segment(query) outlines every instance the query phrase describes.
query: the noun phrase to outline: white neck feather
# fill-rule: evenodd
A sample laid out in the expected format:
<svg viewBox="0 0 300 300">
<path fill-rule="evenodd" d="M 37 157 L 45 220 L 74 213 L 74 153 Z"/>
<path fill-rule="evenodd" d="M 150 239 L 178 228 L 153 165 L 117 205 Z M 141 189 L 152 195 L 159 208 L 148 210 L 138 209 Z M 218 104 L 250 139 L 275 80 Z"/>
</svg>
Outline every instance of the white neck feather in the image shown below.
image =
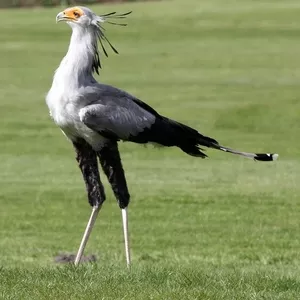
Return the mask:
<svg viewBox="0 0 300 300">
<path fill-rule="evenodd" d="M 96 36 L 92 29 L 88 30 L 79 26 L 72 26 L 73 30 L 69 47 L 68 51 L 66 55 L 61 62 L 59 67 L 56 71 L 54 78 L 54 83 L 68 85 L 69 88 L 77 88 L 88 81 L 94 81 L 92 73 L 92 67 L 94 59 L 95 52 L 95 48 L 94 48 L 97 44 Z"/>
</svg>

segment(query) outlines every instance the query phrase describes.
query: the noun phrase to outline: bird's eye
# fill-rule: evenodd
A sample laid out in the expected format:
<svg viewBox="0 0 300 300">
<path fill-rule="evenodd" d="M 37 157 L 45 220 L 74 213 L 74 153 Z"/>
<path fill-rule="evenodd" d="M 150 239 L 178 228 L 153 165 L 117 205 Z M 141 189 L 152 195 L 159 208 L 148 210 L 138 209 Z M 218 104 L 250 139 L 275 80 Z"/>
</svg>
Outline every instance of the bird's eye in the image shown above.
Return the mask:
<svg viewBox="0 0 300 300">
<path fill-rule="evenodd" d="M 76 18 L 79 18 L 80 16 L 80 14 L 79 13 L 75 11 L 74 13 L 73 13 Z"/>
</svg>

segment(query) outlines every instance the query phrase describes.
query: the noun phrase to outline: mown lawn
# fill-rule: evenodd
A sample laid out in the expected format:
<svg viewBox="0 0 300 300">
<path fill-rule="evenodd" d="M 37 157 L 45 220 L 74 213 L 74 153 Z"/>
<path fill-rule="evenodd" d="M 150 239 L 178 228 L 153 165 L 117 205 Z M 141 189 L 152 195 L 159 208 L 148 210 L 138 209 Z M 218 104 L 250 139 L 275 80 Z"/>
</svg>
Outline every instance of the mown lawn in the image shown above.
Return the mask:
<svg viewBox="0 0 300 300">
<path fill-rule="evenodd" d="M 108 198 L 100 214 L 86 251 L 97 256 L 97 262 L 75 268 L 71 265 L 56 265 L 53 258 L 60 253 L 75 253 L 90 213 L 80 172 L 76 164 L 72 147 L 50 119 L 44 99 L 51 84 L 53 73 L 68 48 L 70 29 L 64 24 L 55 25 L 55 16 L 62 8 L 48 9 L 2 10 L 0 37 L 0 162 L 0 299 L 229 299 L 300 299 L 300 205 L 299 201 L 300 97 L 300 3 L 295 0 L 278 1 L 222 0 L 169 1 L 93 6 L 93 10 L 99 13 L 133 10 L 126 28 L 106 25 L 108 36 L 121 54 L 102 59 L 103 69 L 99 80 L 124 89 L 150 104 L 161 113 L 194 127 L 204 134 L 215 138 L 224 145 L 243 150 L 280 153 L 280 159 L 274 163 L 259 163 L 212 150 L 206 151 L 210 158 L 203 160 L 189 157 L 177 149 L 159 149 L 122 143 L 120 147 L 132 198 L 129 209 L 133 268 L 128 273 L 125 263 L 120 213 L 106 180 L 102 174 Z"/>
</svg>

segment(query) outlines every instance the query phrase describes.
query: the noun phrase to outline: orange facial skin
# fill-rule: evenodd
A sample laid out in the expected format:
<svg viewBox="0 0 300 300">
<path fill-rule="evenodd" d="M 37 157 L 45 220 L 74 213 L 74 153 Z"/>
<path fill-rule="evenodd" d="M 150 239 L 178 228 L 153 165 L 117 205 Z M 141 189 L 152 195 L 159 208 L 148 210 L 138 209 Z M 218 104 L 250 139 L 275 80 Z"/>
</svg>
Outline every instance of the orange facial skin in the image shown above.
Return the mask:
<svg viewBox="0 0 300 300">
<path fill-rule="evenodd" d="M 73 8 L 69 8 L 63 11 L 64 17 L 67 19 L 75 21 L 83 15 L 85 13 L 78 7 L 71 7 Z"/>
</svg>

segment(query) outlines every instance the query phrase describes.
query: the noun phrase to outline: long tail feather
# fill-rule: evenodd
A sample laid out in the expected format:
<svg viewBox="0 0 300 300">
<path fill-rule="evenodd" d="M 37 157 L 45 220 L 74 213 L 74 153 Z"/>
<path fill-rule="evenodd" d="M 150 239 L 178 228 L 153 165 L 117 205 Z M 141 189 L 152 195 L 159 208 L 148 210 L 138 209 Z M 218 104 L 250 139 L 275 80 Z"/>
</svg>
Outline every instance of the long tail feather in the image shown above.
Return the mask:
<svg viewBox="0 0 300 300">
<path fill-rule="evenodd" d="M 236 150 L 226 147 L 218 145 L 217 144 L 215 148 L 222 151 L 227 152 L 238 155 L 243 156 L 248 158 L 253 159 L 257 161 L 272 161 L 277 160 L 277 159 L 279 155 L 275 153 L 254 153 L 244 152 Z"/>
<path fill-rule="evenodd" d="M 156 137 L 163 134 L 163 138 L 156 142 L 169 146 L 173 145 L 178 146 L 182 150 L 188 154 L 192 156 L 204 158 L 208 156 L 203 152 L 202 146 L 230 153 L 259 161 L 273 161 L 277 159 L 279 155 L 275 153 L 257 153 L 245 152 L 226 147 L 221 145 L 214 139 L 207 136 L 202 135 L 196 130 L 192 128 L 180 123 L 170 119 L 163 117 L 161 122 L 156 125 L 157 127 Z"/>
<path fill-rule="evenodd" d="M 145 129 L 140 133 L 138 135 L 130 136 L 129 141 L 137 143 L 154 143 L 169 147 L 173 146 L 177 146 L 184 152 L 191 156 L 205 158 L 208 156 L 202 151 L 205 151 L 204 147 L 215 149 L 221 151 L 226 152 L 256 160 L 257 161 L 273 161 L 277 159 L 279 155 L 274 153 L 255 153 L 245 152 L 233 149 L 220 145 L 217 140 L 201 134 L 196 130 L 188 126 L 165 117 L 159 116 L 151 127 Z"/>
</svg>

